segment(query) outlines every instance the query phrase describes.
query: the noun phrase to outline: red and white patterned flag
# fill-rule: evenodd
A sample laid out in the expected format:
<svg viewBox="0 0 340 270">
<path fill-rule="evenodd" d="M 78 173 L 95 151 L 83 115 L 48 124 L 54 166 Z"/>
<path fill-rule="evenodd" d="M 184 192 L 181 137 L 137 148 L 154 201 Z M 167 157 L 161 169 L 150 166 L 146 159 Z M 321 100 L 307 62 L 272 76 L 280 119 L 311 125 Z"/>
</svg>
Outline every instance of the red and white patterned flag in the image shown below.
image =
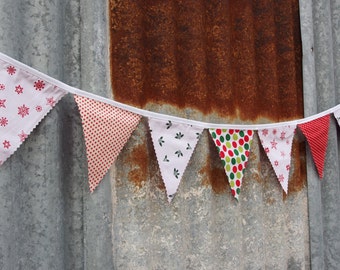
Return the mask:
<svg viewBox="0 0 340 270">
<path fill-rule="evenodd" d="M 111 105 L 88 98 L 82 96 L 74 95 L 75 100 L 77 103 L 82 121 L 85 141 L 88 166 L 89 187 L 91 192 L 96 188 L 108 170 L 112 165 L 137 126 L 142 116 L 116 107 Z"/>
<path fill-rule="evenodd" d="M 291 164 L 291 154 L 292 144 L 295 132 L 296 125 L 289 125 L 291 126 L 280 127 L 268 129 L 259 130 L 258 134 L 263 147 L 268 157 L 277 176 L 278 180 L 286 194 L 288 193 L 288 185 L 289 175 Z"/>
<path fill-rule="evenodd" d="M 246 168 L 250 152 L 250 149 L 253 137 L 254 132 L 252 130 L 218 129 L 208 129 L 216 145 L 226 173 L 227 174 L 232 193 L 235 198 L 238 199 L 241 189 L 243 176 Z"/>
<path fill-rule="evenodd" d="M 150 118 L 149 123 L 150 131 L 161 174 L 166 188 L 168 200 L 170 203 L 177 190 L 186 168 L 202 132 L 204 128 L 195 127 L 190 125 L 177 123 L 172 121 L 161 120 Z"/>
<path fill-rule="evenodd" d="M 323 178 L 323 174 L 324 164 L 326 153 L 328 141 L 328 136 L 330 121 L 330 114 L 324 116 L 303 124 L 298 124 L 298 126 L 303 133 L 307 139 L 308 143 L 310 147 L 313 158 L 315 164 L 320 178 Z"/>
<path fill-rule="evenodd" d="M 32 131 L 55 105 L 67 92 L 23 70 L 16 66 L 0 60 L 0 166 L 10 156 L 14 153 L 17 149 L 25 140 Z"/>
</svg>

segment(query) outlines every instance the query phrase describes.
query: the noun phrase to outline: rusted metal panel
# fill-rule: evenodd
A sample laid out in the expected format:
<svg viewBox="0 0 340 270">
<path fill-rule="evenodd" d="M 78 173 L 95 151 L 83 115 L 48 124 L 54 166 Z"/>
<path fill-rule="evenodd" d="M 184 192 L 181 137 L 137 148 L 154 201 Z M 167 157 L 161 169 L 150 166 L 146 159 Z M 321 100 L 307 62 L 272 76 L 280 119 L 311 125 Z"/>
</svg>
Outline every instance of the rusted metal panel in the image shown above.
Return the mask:
<svg viewBox="0 0 340 270">
<path fill-rule="evenodd" d="M 112 82 L 115 99 L 144 108 L 148 103 L 169 104 L 180 109 L 192 108 L 205 114 L 214 113 L 229 120 L 238 119 L 258 122 L 265 118 L 272 121 L 286 120 L 303 116 L 301 61 L 301 46 L 298 1 L 270 1 L 266 0 L 254 1 L 244 0 L 242 1 L 111 1 L 111 40 Z"/>
<path fill-rule="evenodd" d="M 125 1 L 111 0 L 110 5 L 111 33 L 111 79 L 114 99 L 132 105 L 154 111 L 203 121 L 219 123 L 266 123 L 301 118 L 303 114 L 301 66 L 301 45 L 298 1 L 190 1 Z M 308 224 L 305 157 L 304 143 L 297 134 L 294 141 L 292 172 L 289 184 L 289 197 L 284 196 L 273 170 L 256 135 L 254 139 L 238 203 L 233 199 L 225 172 L 213 142 L 207 130 L 204 131 L 185 173 L 176 195 L 170 206 L 167 202 L 164 187 L 149 133 L 147 119 L 144 118 L 115 164 L 112 186 L 114 196 L 113 223 L 115 266 L 120 269 L 309 269 Z"/>
<path fill-rule="evenodd" d="M 290 120 L 303 117 L 302 91 L 301 44 L 298 0 L 274 1 L 263 0 L 255 1 L 245 0 L 241 1 L 111 1 L 111 73 L 113 93 L 116 100 L 144 108 L 151 108 L 157 111 L 164 111 L 164 104 L 170 105 L 172 113 L 182 116 L 185 111 L 190 110 L 192 118 L 201 120 L 199 116 L 203 114 L 205 120 L 217 120 L 221 122 L 256 123 Z M 305 167 L 304 143 L 294 143 L 293 160 L 295 169 L 291 178 L 290 190 L 294 191 L 304 187 L 306 178 Z M 216 170 L 225 184 L 226 180 L 222 168 L 217 169 L 208 159 L 207 164 L 200 170 L 207 171 L 207 176 L 210 180 L 204 183 L 216 184 L 214 191 L 220 185 L 210 175 L 216 175 Z M 129 179 L 140 178 L 146 171 L 137 170 L 129 174 Z"/>
</svg>

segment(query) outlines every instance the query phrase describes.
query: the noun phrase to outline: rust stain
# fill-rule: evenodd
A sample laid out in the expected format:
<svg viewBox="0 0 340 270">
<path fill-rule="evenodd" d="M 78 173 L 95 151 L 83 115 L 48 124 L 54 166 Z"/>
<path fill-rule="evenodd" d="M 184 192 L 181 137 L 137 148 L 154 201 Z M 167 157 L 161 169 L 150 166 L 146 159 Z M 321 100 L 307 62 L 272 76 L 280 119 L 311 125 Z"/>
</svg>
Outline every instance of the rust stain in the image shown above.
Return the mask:
<svg viewBox="0 0 340 270">
<path fill-rule="evenodd" d="M 229 184 L 227 180 L 225 172 L 223 168 L 219 168 L 214 166 L 210 166 L 212 165 L 210 162 L 211 158 L 207 158 L 206 164 L 204 167 L 203 166 L 199 172 L 200 174 L 204 174 L 205 176 L 204 181 L 203 179 L 202 184 L 207 186 L 210 185 L 215 193 L 218 194 L 226 193 L 229 189 Z"/>
<path fill-rule="evenodd" d="M 267 196 L 266 200 L 266 204 L 268 205 L 272 205 L 276 202 L 275 198 L 271 197 L 268 198 Z"/>
<path fill-rule="evenodd" d="M 305 149 L 305 143 L 303 142 L 298 142 L 298 140 L 294 140 L 293 142 L 292 151 L 292 158 L 295 162 L 294 163 L 294 167 L 291 175 L 289 181 L 288 191 L 288 195 L 300 191 L 307 186 L 307 174 L 306 163 L 305 156 L 306 158 Z"/>
<path fill-rule="evenodd" d="M 137 168 L 135 168 L 130 171 L 129 170 L 128 176 L 129 180 L 139 187 L 142 187 L 145 181 L 147 176 L 149 173 L 149 162 L 148 151 L 146 147 L 146 145 L 142 144 L 139 145 L 135 146 L 131 152 L 126 159 L 126 163 L 129 164 L 133 164 L 133 166 Z"/>
<path fill-rule="evenodd" d="M 124 164 L 128 164 L 132 169 L 128 173 L 128 179 L 136 186 L 140 188 L 145 184 L 145 182 L 151 179 L 152 183 L 156 187 L 161 190 L 165 190 L 165 186 L 160 173 L 158 164 L 156 156 L 154 150 L 150 133 L 148 131 L 146 136 L 143 141 L 143 142 L 133 147 L 125 157 Z M 148 125 L 145 122 L 144 125 Z"/>
<path fill-rule="evenodd" d="M 202 184 L 207 186 L 211 186 L 213 191 L 217 194 L 221 194 L 230 191 L 229 183 L 224 169 L 220 159 L 217 153 L 216 148 L 216 147 L 211 139 L 209 145 L 209 153 L 210 153 L 206 160 L 205 165 L 200 169 L 199 174 L 203 175 L 204 177 L 202 183 Z"/>
<path fill-rule="evenodd" d="M 135 1 L 130 0 L 124 1 L 110 0 L 111 20 L 111 73 L 114 96 L 116 100 L 140 107 L 145 107 L 148 103 L 161 104 L 169 104 L 179 108 L 194 108 L 206 114 L 215 113 L 221 116 L 255 121 L 260 117 L 278 121 L 301 117 L 303 113 L 302 98 L 302 74 L 301 61 L 302 57 L 300 33 L 298 0 L 278 1 L 264 0 L 216 1 L 218 0 L 202 1 L 191 0 L 185 1 Z"/>
</svg>

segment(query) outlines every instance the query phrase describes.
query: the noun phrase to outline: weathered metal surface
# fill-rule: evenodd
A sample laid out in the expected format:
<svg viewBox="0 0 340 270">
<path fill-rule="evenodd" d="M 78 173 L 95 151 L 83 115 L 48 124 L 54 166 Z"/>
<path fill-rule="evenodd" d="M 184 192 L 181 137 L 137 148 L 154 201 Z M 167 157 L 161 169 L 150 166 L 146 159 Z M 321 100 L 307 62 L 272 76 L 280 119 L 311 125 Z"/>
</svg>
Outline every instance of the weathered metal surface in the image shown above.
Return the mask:
<svg viewBox="0 0 340 270">
<path fill-rule="evenodd" d="M 285 199 L 256 138 L 252 147 L 249 169 L 246 173 L 239 203 L 231 197 L 226 178 L 208 133 L 204 132 L 178 192 L 172 204 L 168 205 L 147 128 L 147 121 L 143 120 L 113 167 L 110 175 L 106 176 L 94 193 L 90 195 L 86 183 L 86 162 L 79 116 L 72 97 L 67 97 L 50 113 L 22 146 L 0 169 L 0 269 L 206 269 L 309 269 L 310 260 L 314 269 L 335 269 L 339 264 L 339 201 L 338 155 L 335 123 L 332 124 L 325 176 L 321 183 L 316 177 L 313 165 L 308 155 L 309 228 L 311 233 L 311 256 L 309 250 L 307 192 L 303 181 L 292 185 L 298 190 Z M 108 26 L 108 6 L 106 1 L 71 0 L 67 1 L 21 1 L 1 0 L 0 5 L 0 51 L 9 55 L 71 85 L 105 96 L 110 95 Z M 339 1 L 304 1 L 300 2 L 301 10 L 304 65 L 304 101 L 306 114 L 312 114 L 338 101 L 339 59 Z M 140 105 L 153 110 L 206 121 L 226 122 L 226 118 L 214 109 L 194 108 L 184 109 L 181 99 L 168 105 L 143 101 L 143 92 L 130 92 L 131 103 L 135 94 Z M 216 61 L 227 45 L 218 41 L 209 52 Z M 212 39 L 227 26 L 222 25 L 209 31 Z M 142 72 L 136 71 L 130 79 L 138 81 Z M 127 63 L 137 71 L 140 62 Z M 131 42 L 131 55 L 143 52 L 134 50 Z M 206 8 L 210 13 L 213 7 L 200 2 Z M 194 78 L 197 74 L 191 70 L 188 78 Z M 226 76 L 218 72 L 209 77 Z M 223 68 L 227 63 L 213 62 Z M 158 83 L 165 83 L 168 73 Z M 193 91 L 189 80 L 185 85 Z M 151 52 L 156 56 L 163 56 L 158 52 Z M 181 57 L 190 58 L 182 51 Z M 292 177 L 298 181 L 304 178 Z"/>
<path fill-rule="evenodd" d="M 115 265 L 117 269 L 263 269 L 308 269 L 308 249 L 307 204 L 306 189 L 293 194 L 284 200 L 277 181 L 273 181 L 274 177 L 268 161 L 263 159 L 260 164 L 258 159 L 261 149 L 257 139 L 253 144 L 249 167 L 244 180 L 240 201 L 236 202 L 232 197 L 215 148 L 212 144 L 207 132 L 204 133 L 186 172 L 177 194 L 170 206 L 167 202 L 156 159 L 154 155 L 150 136 L 144 137 L 147 130 L 147 123 L 145 119 L 125 147 L 125 154 L 120 156 L 116 164 L 114 173 L 115 183 L 112 187 L 114 197 L 113 222 Z M 220 179 L 213 178 L 216 182 L 210 186 L 205 183 L 210 180 L 205 174 L 211 173 L 207 166 L 215 168 Z M 138 182 L 129 182 L 132 173 Z M 129 163 L 141 158 L 145 161 Z M 143 173 L 137 177 L 140 169 Z"/>
<path fill-rule="evenodd" d="M 259 1 L 172 1 L 168 2 L 156 1 L 111 1 L 111 73 L 114 96 L 117 100 L 141 107 L 149 108 L 163 112 L 164 104 L 168 104 L 174 114 L 188 116 L 188 110 L 192 118 L 201 120 L 204 113 L 204 120 L 226 122 L 257 122 L 280 121 L 303 117 L 301 59 L 301 45 L 298 0 L 275 2 L 263 0 Z M 291 178 L 290 191 L 305 187 L 305 168 L 304 143 L 293 147 L 301 150 L 294 151 L 293 160 L 295 169 Z M 221 167 L 219 173 L 225 182 L 224 170 Z M 216 183 L 216 178 L 205 181 L 205 183 Z M 206 169 L 211 168 L 208 158 Z M 129 177 L 137 176 L 131 172 Z M 213 176 L 209 172 L 206 177 Z"/>
<path fill-rule="evenodd" d="M 300 1 L 300 6 L 303 50 L 304 103 L 306 116 L 312 115 L 316 113 L 327 109 L 338 104 L 340 100 L 339 82 L 340 74 L 340 23 L 340 0 L 327 1 L 322 0 L 320 1 Z M 309 154 L 307 160 L 309 223 L 310 231 L 311 263 L 312 269 L 338 269 L 340 264 L 340 233 L 339 229 L 340 219 L 340 211 L 339 207 L 340 199 L 339 148 L 338 127 L 333 118 L 332 120 L 329 132 L 329 137 L 324 176 L 322 181 L 319 180 L 314 168 L 313 162 Z"/>
<path fill-rule="evenodd" d="M 297 1 L 280 2 L 258 1 L 123 1 L 111 1 L 111 74 L 114 98 L 123 102 L 155 111 L 204 121 L 220 123 L 236 122 L 246 123 L 278 121 L 302 117 L 301 49 Z M 293 154 L 293 170 L 288 197 L 284 196 L 269 162 L 255 137 L 239 203 L 232 198 L 225 172 L 209 134 L 205 131 L 190 162 L 176 196 L 170 206 L 167 202 L 164 188 L 148 130 L 147 119 L 144 119 L 115 164 L 113 191 L 116 203 L 113 210 L 114 224 L 115 267 L 121 269 L 309 269 L 307 200 L 304 143 L 295 138 Z"/>
<path fill-rule="evenodd" d="M 142 107 L 150 103 L 171 105 L 181 109 L 193 108 L 205 114 L 214 113 L 230 121 L 237 119 L 245 121 L 260 121 L 264 118 L 274 121 L 296 118 L 303 116 L 301 61 L 301 45 L 298 0 L 280 1 L 257 0 L 229 1 L 212 0 L 208 1 L 121 1 L 111 0 L 111 32 L 112 82 L 115 99 Z"/>
<path fill-rule="evenodd" d="M 82 130 L 78 112 L 72 97 L 64 97 L 19 149 L 0 169 L 0 269 L 8 270 L 21 269 L 113 269 L 111 230 L 111 201 L 110 182 L 108 177 L 103 181 L 102 187 L 94 197 L 89 194 L 87 184 L 87 171 Z M 65 1 L 23 1 L 1 0 L 0 5 L 0 51 L 39 70 L 71 85 L 89 90 L 101 95 L 108 95 L 108 77 L 107 56 L 106 14 L 108 9 L 106 1 L 81 1 L 77 0 Z"/>
</svg>

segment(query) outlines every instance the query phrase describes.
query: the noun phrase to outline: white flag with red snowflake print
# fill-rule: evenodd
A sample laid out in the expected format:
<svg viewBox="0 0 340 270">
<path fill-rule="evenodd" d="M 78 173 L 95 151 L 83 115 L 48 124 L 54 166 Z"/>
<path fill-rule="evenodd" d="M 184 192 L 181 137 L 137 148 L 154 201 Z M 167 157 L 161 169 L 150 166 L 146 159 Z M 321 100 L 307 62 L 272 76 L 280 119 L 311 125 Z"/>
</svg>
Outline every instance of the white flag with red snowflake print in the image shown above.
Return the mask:
<svg viewBox="0 0 340 270">
<path fill-rule="evenodd" d="M 185 124 L 178 123 L 171 121 L 161 120 L 150 118 L 149 123 L 150 131 L 161 174 L 166 188 L 169 203 L 171 202 L 177 190 L 186 168 L 202 132 L 203 128 L 193 126 Z"/>
<path fill-rule="evenodd" d="M 127 111 L 99 101 L 81 96 L 73 95 L 78 106 L 82 122 L 85 141 L 88 166 L 89 189 L 92 193 L 114 162 L 140 121 L 141 117 L 140 115 Z"/>
<path fill-rule="evenodd" d="M 226 173 L 228 177 L 229 182 L 232 193 L 235 198 L 238 199 L 241 190 L 242 182 L 243 177 L 250 153 L 250 149 L 253 137 L 254 132 L 252 130 L 218 129 L 209 129 L 211 135 L 216 145 Z"/>
<path fill-rule="evenodd" d="M 322 117 L 318 118 L 306 123 L 298 124 L 298 126 L 303 133 L 307 139 L 312 155 L 315 164 L 319 175 L 319 178 L 323 178 L 324 161 L 325 161 L 327 147 L 328 141 L 328 136 L 330 121 L 330 116 L 329 114 Z"/>
<path fill-rule="evenodd" d="M 0 59 L 0 165 L 10 156 L 14 153 L 17 149 L 25 140 L 32 131 L 46 115 L 67 92 L 19 68 Z"/>
<path fill-rule="evenodd" d="M 286 194 L 288 193 L 288 185 L 289 175 L 291 164 L 291 152 L 293 139 L 295 133 L 296 125 L 291 125 L 289 126 L 281 127 L 259 130 L 258 134 L 263 147 L 268 157 L 277 176 L 278 180 Z"/>
</svg>

